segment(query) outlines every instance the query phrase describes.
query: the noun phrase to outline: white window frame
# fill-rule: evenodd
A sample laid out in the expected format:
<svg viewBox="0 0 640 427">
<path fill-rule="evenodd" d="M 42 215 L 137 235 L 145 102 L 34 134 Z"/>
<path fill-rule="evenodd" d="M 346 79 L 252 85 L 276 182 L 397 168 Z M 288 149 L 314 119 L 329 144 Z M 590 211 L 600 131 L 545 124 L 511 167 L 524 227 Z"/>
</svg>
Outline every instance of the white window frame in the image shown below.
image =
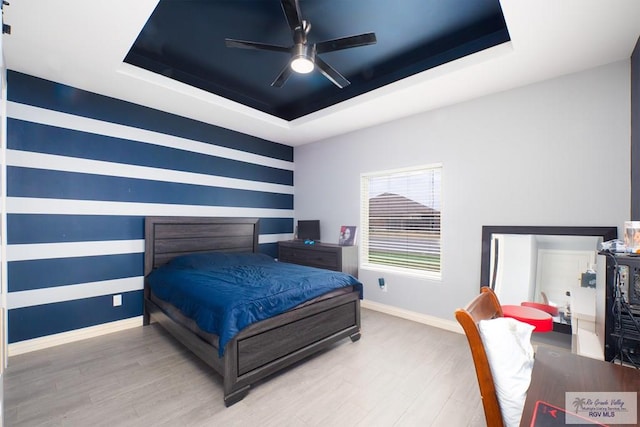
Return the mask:
<svg viewBox="0 0 640 427">
<path fill-rule="evenodd" d="M 442 212 L 442 177 L 443 167 L 441 163 L 366 173 L 361 174 L 360 207 L 360 267 L 364 269 L 418 276 L 436 280 L 442 280 L 442 232 L 441 228 Z M 412 196 L 419 198 L 424 198 L 424 203 L 420 203 L 434 210 L 429 217 L 436 221 L 433 212 L 438 212 L 437 219 L 437 229 L 439 233 L 437 239 L 420 239 L 414 243 L 407 243 L 401 250 L 411 249 L 415 244 L 421 249 L 420 253 L 435 250 L 438 257 L 437 265 L 426 261 L 420 261 L 413 265 L 410 261 L 399 262 L 400 265 L 391 265 L 396 261 L 389 262 L 378 262 L 374 259 L 370 259 L 371 234 L 369 209 L 370 205 L 370 184 L 376 186 L 383 183 L 386 178 L 396 178 L 395 182 L 405 177 L 409 181 L 411 175 L 419 175 L 426 172 L 432 176 L 432 184 L 421 191 L 406 187 L 405 194 L 401 198 L 407 197 L 411 205 Z M 436 231 L 436 226 L 431 226 L 428 230 Z M 394 191 L 387 192 L 395 194 Z"/>
</svg>

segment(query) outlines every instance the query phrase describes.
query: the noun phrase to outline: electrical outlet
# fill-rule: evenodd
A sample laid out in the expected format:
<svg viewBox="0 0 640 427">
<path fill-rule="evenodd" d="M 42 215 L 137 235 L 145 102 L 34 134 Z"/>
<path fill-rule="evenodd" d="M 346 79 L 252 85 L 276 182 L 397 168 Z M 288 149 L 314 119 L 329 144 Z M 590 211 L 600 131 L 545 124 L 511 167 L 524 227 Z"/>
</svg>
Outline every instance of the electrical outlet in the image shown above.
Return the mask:
<svg viewBox="0 0 640 427">
<path fill-rule="evenodd" d="M 113 295 L 113 307 L 121 306 L 122 304 L 122 295 L 120 294 L 116 294 L 118 295 Z"/>
</svg>

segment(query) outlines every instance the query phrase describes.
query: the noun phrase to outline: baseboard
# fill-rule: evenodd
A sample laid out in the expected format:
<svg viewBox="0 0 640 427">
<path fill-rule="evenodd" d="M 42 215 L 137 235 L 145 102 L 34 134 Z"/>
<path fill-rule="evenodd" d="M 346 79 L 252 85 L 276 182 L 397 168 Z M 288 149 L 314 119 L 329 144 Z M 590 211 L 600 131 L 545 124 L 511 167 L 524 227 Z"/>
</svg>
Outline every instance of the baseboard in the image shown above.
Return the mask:
<svg viewBox="0 0 640 427">
<path fill-rule="evenodd" d="M 414 312 L 396 307 L 387 305 L 372 301 L 362 300 L 360 305 L 365 308 L 413 321 L 435 327 L 458 333 L 463 334 L 464 332 L 460 325 L 455 321 L 451 321 L 433 316 Z"/>
<path fill-rule="evenodd" d="M 8 349 L 8 355 L 9 357 L 73 342 L 132 328 L 142 326 L 142 316 L 131 318 L 76 330 L 9 344 Z M 363 300 L 360 305 L 364 308 L 369 309 L 435 327 L 458 333 L 463 333 L 462 329 L 457 322 L 423 314 L 367 300 Z"/>
<path fill-rule="evenodd" d="M 126 319 L 71 331 L 32 339 L 10 344 L 8 346 L 8 355 L 9 357 L 73 342 L 95 337 L 132 328 L 142 326 L 143 319 L 141 315 L 133 318 Z"/>
</svg>

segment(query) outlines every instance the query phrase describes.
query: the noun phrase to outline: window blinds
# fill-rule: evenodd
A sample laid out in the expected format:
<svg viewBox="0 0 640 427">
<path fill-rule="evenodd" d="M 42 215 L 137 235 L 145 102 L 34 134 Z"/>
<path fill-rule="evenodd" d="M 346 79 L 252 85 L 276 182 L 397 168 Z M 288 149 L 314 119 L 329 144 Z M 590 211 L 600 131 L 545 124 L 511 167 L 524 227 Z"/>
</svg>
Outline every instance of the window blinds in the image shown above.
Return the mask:
<svg viewBox="0 0 640 427">
<path fill-rule="evenodd" d="M 361 175 L 361 217 L 363 231 L 361 238 L 363 265 L 413 270 L 440 273 L 441 227 L 441 165 L 422 167 Z"/>
</svg>

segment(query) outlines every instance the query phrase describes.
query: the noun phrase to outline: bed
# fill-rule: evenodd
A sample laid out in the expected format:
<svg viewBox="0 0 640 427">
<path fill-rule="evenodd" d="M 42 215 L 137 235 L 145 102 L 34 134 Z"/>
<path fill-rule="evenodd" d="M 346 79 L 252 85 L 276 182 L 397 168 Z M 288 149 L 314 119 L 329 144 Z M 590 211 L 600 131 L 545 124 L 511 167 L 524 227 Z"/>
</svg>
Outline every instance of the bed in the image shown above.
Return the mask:
<svg viewBox="0 0 640 427">
<path fill-rule="evenodd" d="M 184 316 L 180 310 L 155 295 L 149 283 L 150 274 L 181 260 L 188 254 L 216 253 L 237 254 L 258 253 L 259 220 L 255 218 L 152 217 L 146 217 L 145 222 L 145 261 L 144 324 L 158 323 L 173 336 L 223 377 L 224 402 L 227 407 L 245 398 L 252 384 L 335 343 L 348 337 L 355 342 L 360 338 L 360 309 L 361 287 L 354 286 L 332 291 L 298 305 L 289 310 L 244 327 L 221 346 L 221 337 L 201 329 L 195 321 Z"/>
</svg>

